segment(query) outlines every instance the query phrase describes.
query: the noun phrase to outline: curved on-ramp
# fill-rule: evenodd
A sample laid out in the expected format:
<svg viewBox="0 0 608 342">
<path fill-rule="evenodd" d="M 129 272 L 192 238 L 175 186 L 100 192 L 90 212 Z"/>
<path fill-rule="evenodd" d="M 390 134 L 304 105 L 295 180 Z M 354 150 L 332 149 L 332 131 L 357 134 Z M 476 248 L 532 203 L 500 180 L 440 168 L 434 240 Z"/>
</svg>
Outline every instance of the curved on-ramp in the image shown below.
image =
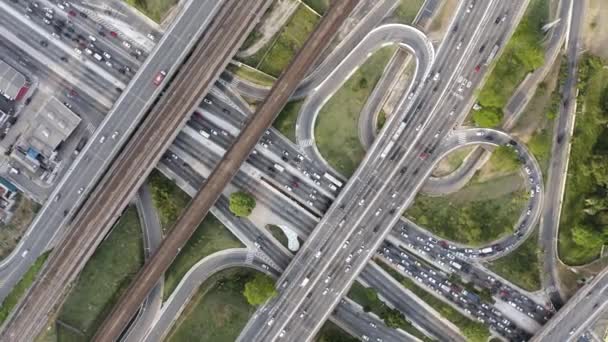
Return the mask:
<svg viewBox="0 0 608 342">
<path fill-rule="evenodd" d="M 527 239 L 538 222 L 542 211 L 544 196 L 542 173 L 539 164 L 525 145 L 506 133 L 495 129 L 472 128 L 453 131 L 439 147 L 432 160 L 432 164 L 435 165 L 452 151 L 468 146 L 477 145 L 489 145 L 494 147 L 508 145 L 515 149 L 524 165 L 522 169 L 526 170 L 526 178 L 532 178 L 535 183 L 526 182 L 531 195 L 527 204 L 517 222 L 514 234 L 506 236 L 480 247 L 474 247 L 447 241 L 455 251 L 463 253 L 465 257 L 472 259 L 479 259 L 492 260 L 503 256 L 515 249 Z M 411 228 L 415 229 L 423 235 L 434 236 L 427 230 L 418 226 L 409 220 L 405 220 L 406 224 Z M 433 167 L 427 169 L 429 175 L 432 171 Z M 492 247 L 492 252 L 486 249 Z M 471 252 L 465 252 L 468 248 Z M 435 237 L 441 240 L 443 238 Z"/>
<path fill-rule="evenodd" d="M 408 91 L 421 81 L 429 71 L 435 57 L 435 52 L 432 44 L 423 32 L 413 27 L 400 24 L 386 24 L 378 27 L 368 33 L 362 41 L 334 68 L 328 70 L 325 78 L 319 85 L 315 87 L 306 99 L 300 110 L 296 125 L 296 141 L 305 154 L 316 163 L 330 169 L 334 170 L 324 159 L 315 144 L 314 131 L 316 121 L 321 108 L 361 65 L 376 51 L 385 46 L 392 45 L 397 45 L 411 52 L 416 61 L 415 75 Z"/>
</svg>

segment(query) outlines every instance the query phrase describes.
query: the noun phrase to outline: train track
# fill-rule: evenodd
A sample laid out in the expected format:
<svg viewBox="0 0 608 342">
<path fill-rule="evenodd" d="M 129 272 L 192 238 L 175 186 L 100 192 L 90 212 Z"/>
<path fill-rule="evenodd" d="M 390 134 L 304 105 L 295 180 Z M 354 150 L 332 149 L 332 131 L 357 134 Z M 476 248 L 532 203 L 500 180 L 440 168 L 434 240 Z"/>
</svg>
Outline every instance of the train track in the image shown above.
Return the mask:
<svg viewBox="0 0 608 342">
<path fill-rule="evenodd" d="M 205 183 L 171 229 L 169 234 L 162 242 L 157 251 L 139 272 L 94 337 L 94 341 L 115 341 L 152 288 L 163 274 L 211 208 L 264 133 L 272 123 L 298 85 L 304 78 L 307 72 L 333 37 L 359 0 L 334 1 L 329 10 L 286 69 L 276 81 L 267 98 L 259 105 L 255 115 L 251 116 L 239 135 L 215 168 Z"/>
<path fill-rule="evenodd" d="M 199 42 L 138 129 L 86 201 L 67 232 L 51 255 L 37 280 L 6 322 L 0 336 L 0 341 L 33 341 L 46 326 L 49 318 L 63 301 L 70 283 L 74 281 L 94 251 L 162 155 L 186 122 L 193 107 L 197 106 L 224 69 L 227 63 L 236 52 L 250 31 L 270 4 L 270 0 L 226 0 Z"/>
</svg>

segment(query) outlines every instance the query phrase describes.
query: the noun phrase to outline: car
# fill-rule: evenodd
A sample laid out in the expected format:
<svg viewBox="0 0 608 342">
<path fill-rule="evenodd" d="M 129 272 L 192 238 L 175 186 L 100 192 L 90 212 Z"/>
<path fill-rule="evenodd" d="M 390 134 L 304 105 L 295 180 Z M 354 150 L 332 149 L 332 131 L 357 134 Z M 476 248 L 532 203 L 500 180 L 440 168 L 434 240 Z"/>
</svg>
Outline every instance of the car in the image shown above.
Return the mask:
<svg viewBox="0 0 608 342">
<path fill-rule="evenodd" d="M 331 276 L 328 275 L 325 280 L 325 281 L 323 282 L 328 283 L 331 281 Z"/>
<path fill-rule="evenodd" d="M 463 43 L 463 40 L 460 40 L 457 45 L 456 48 L 456 50 L 459 50 L 461 47 Z"/>
<path fill-rule="evenodd" d="M 45 40 L 41 40 L 40 43 L 41 46 L 46 47 L 48 46 L 48 42 Z"/>
<path fill-rule="evenodd" d="M 377 328 L 377 325 L 375 323 L 371 322 L 369 322 L 369 325 L 373 328 Z"/>
<path fill-rule="evenodd" d="M 284 187 L 287 191 L 292 192 L 293 190 L 289 185 L 285 185 Z"/>
<path fill-rule="evenodd" d="M 84 190 L 84 189 L 85 188 L 81 187 L 79 188 L 77 193 L 80 194 L 82 194 Z"/>
<path fill-rule="evenodd" d="M 365 203 L 365 199 L 361 199 L 358 204 L 360 206 L 361 206 Z"/>
<path fill-rule="evenodd" d="M 105 63 L 107 67 L 112 68 L 113 64 L 109 61 L 106 61 Z"/>
<path fill-rule="evenodd" d="M 160 85 L 166 76 L 166 71 L 164 70 L 160 70 L 155 77 L 153 82 L 156 86 Z"/>
<path fill-rule="evenodd" d="M 90 49 L 88 48 L 85 48 L 84 52 L 89 55 L 92 55 L 93 53 L 94 52 Z"/>
<path fill-rule="evenodd" d="M 480 53 L 482 53 L 485 49 L 486 45 L 484 44 L 482 44 L 478 51 Z"/>
<path fill-rule="evenodd" d="M 364 341 L 369 341 L 369 337 L 366 335 L 362 335 L 363 342 Z"/>
<path fill-rule="evenodd" d="M 417 131 L 421 131 L 420 130 L 422 126 L 422 124 L 418 124 L 420 125 L 416 126 L 415 130 Z"/>
<path fill-rule="evenodd" d="M 116 139 L 119 134 L 118 130 L 117 132 L 116 130 L 112 135 L 111 137 L 112 139 Z"/>
<path fill-rule="evenodd" d="M 345 260 L 348 264 L 351 260 L 352 260 L 353 256 L 352 254 L 349 254 Z"/>
<path fill-rule="evenodd" d="M 24 258 L 25 258 L 29 252 L 29 249 L 27 249 L 23 251 L 21 255 L 23 259 Z"/>
<path fill-rule="evenodd" d="M 46 18 L 44 18 L 43 21 L 45 24 L 49 25 L 52 23 Z"/>
<path fill-rule="evenodd" d="M 73 108 L 72 107 L 72 105 L 66 102 L 63 102 L 63 105 L 69 109 Z"/>
<path fill-rule="evenodd" d="M 279 337 L 284 337 L 286 333 L 286 330 L 284 329 L 282 330 L 281 331 L 279 335 Z"/>
<path fill-rule="evenodd" d="M 152 33 L 148 33 L 150 34 L 147 34 L 147 36 L 150 40 L 155 41 L 156 39 L 156 38 Z"/>
<path fill-rule="evenodd" d="M 485 132 L 481 130 L 477 132 L 476 131 L 476 136 L 484 136 L 485 134 Z"/>
<path fill-rule="evenodd" d="M 419 155 L 419 158 L 422 160 L 426 160 L 428 158 L 429 154 L 425 152 L 421 152 Z"/>
<path fill-rule="evenodd" d="M 74 10 L 69 10 L 68 13 L 69 16 L 75 17 L 77 14 Z"/>
<path fill-rule="evenodd" d="M 143 55 L 142 54 L 142 51 L 138 49 L 135 49 L 135 54 L 139 56 Z"/>
<path fill-rule="evenodd" d="M 475 72 L 479 72 L 481 68 L 481 66 L 479 63 L 474 69 Z"/>
<path fill-rule="evenodd" d="M 131 44 L 127 41 L 123 41 L 122 44 L 124 47 L 128 49 L 131 48 Z"/>
<path fill-rule="evenodd" d="M 91 42 L 95 42 L 97 41 L 96 37 L 92 36 L 94 35 L 89 35 L 88 37 Z"/>
<path fill-rule="evenodd" d="M 110 31 L 110 35 L 115 38 L 119 36 L 118 35 L 117 32 L 113 31 Z"/>
<path fill-rule="evenodd" d="M 434 138 L 438 138 L 442 131 L 440 130 L 438 130 L 434 136 Z"/>
<path fill-rule="evenodd" d="M 327 292 L 328 294 L 330 290 L 329 289 L 329 288 L 326 287 L 322 293 L 323 296 L 327 294 Z"/>
<path fill-rule="evenodd" d="M 103 54 L 104 58 L 109 59 L 107 60 L 111 59 L 111 55 L 109 53 L 105 52 L 101 53 Z"/>
<path fill-rule="evenodd" d="M 345 269 L 345 273 L 349 272 L 351 270 L 352 266 L 351 265 L 347 265 Z"/>
<path fill-rule="evenodd" d="M 540 185 L 536 185 L 536 187 L 535 188 L 537 193 L 540 193 L 541 190 Z"/>
</svg>

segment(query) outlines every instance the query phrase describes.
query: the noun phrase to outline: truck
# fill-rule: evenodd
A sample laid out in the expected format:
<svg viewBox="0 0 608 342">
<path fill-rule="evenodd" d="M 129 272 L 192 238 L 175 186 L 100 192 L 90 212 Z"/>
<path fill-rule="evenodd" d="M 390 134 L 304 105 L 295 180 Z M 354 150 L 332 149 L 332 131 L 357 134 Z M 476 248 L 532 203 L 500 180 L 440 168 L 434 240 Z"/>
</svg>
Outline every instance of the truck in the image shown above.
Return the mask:
<svg viewBox="0 0 608 342">
<path fill-rule="evenodd" d="M 453 267 L 458 270 L 461 270 L 463 266 L 458 263 L 454 261 L 450 261 L 449 264 Z"/>
<path fill-rule="evenodd" d="M 489 254 L 493 252 L 493 248 L 491 247 L 487 247 L 480 250 L 481 255 L 482 254 Z"/>
<path fill-rule="evenodd" d="M 394 141 L 390 141 L 383 150 L 380 157 L 383 158 L 385 158 L 394 145 L 395 142 Z"/>
<path fill-rule="evenodd" d="M 277 171 L 282 172 L 284 171 L 284 167 L 280 165 L 275 163 L 274 166 L 274 167 Z"/>
<path fill-rule="evenodd" d="M 406 126 L 406 122 L 402 121 L 399 126 L 397 130 L 394 135 L 393 134 L 392 140 L 397 140 L 401 134 L 404 130 Z"/>
</svg>

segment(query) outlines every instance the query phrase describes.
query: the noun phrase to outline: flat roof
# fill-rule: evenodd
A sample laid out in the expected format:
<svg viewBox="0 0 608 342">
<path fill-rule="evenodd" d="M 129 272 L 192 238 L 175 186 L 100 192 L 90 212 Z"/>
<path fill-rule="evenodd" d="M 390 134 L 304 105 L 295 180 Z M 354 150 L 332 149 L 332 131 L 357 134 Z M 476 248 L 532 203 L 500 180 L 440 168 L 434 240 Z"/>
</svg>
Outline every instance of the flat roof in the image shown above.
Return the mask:
<svg viewBox="0 0 608 342">
<path fill-rule="evenodd" d="M 48 158 L 52 152 L 56 150 L 57 146 L 71 134 L 82 119 L 75 114 L 58 100 L 52 96 L 43 107 L 38 112 L 36 116 L 31 123 L 30 136 L 28 140 L 30 147 Z"/>
<path fill-rule="evenodd" d="M 7 97 L 11 99 L 15 99 L 19 93 L 22 87 L 26 84 L 26 80 L 24 76 L 12 67 L 5 62 L 0 59 L 0 92 Z"/>
</svg>

